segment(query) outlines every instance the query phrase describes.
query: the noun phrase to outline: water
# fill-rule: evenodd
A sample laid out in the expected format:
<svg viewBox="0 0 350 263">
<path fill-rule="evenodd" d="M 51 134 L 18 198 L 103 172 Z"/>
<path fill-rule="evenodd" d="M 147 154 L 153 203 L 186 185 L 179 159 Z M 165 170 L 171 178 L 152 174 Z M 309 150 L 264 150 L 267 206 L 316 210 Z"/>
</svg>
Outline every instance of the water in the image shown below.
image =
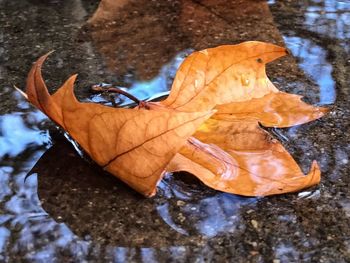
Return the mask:
<svg viewBox="0 0 350 263">
<path fill-rule="evenodd" d="M 271 69 L 272 78 L 280 88 L 305 95 L 307 100 L 322 105 L 335 105 L 330 114 L 322 120 L 288 129 L 276 129 L 274 134 L 296 158 L 303 168 L 307 169 L 314 158 L 321 164 L 323 175 L 320 186 L 300 193 L 266 198 L 245 198 L 212 190 L 199 183 L 195 178 L 185 175 L 167 175 L 159 186 L 159 193 L 155 198 L 145 199 L 116 179 L 86 160 L 82 159 L 60 131 L 42 114 L 27 103 L 11 88 L 12 84 L 23 86 L 25 76 L 32 62 L 40 55 L 53 48 L 57 49 L 43 69 L 49 87 L 57 87 L 73 71 L 81 73 L 75 93 L 81 98 L 108 104 L 108 97 L 90 94 L 89 87 L 94 84 L 104 82 L 123 87 L 141 100 L 167 93 L 178 66 L 186 54 L 196 49 L 255 38 L 268 31 L 254 32 L 260 28 L 250 26 L 248 30 L 231 26 L 244 24 L 248 17 L 237 23 L 230 22 L 226 9 L 216 5 L 191 7 L 193 2 L 185 2 L 185 7 L 175 0 L 171 3 L 150 1 L 140 4 L 131 3 L 125 10 L 120 11 L 121 21 L 129 27 L 127 31 L 120 24 L 104 28 L 101 34 L 91 34 L 80 30 L 96 7 L 96 1 L 76 1 L 68 3 L 59 2 L 23 1 L 17 5 L 10 1 L 0 1 L 1 22 L 6 21 L 7 26 L 0 29 L 1 54 L 0 67 L 1 92 L 0 145 L 0 261 L 59 262 L 110 261 L 163 262 L 171 260 L 204 262 L 212 260 L 223 261 L 228 258 L 240 262 L 270 262 L 276 258 L 282 262 L 307 261 L 346 262 L 349 258 L 350 244 L 349 235 L 350 211 L 348 167 L 350 148 L 348 130 L 349 130 L 346 63 L 341 59 L 348 50 L 348 29 L 349 5 L 347 1 L 296 1 L 282 4 L 277 1 L 269 1 L 277 25 L 287 46 L 298 60 L 300 70 L 285 62 Z M 111 51 L 102 49 L 100 43 L 109 40 L 116 48 Z M 121 97 L 118 103 L 125 105 L 131 102 Z M 190 16 L 187 10 L 203 10 Z M 240 35 L 229 35 L 246 30 Z M 273 36 L 263 36 L 272 41 Z"/>
<path fill-rule="evenodd" d="M 160 71 L 158 75 L 152 79 L 147 81 L 133 81 L 129 88 L 122 87 L 118 87 L 127 92 L 140 100 L 154 100 L 168 95 L 171 84 L 178 68 L 186 56 L 192 53 L 191 50 L 187 50 L 178 54 L 168 63 L 161 67 Z M 91 101 L 102 104 L 111 106 L 109 98 L 104 94 L 98 94 L 90 97 L 87 101 Z M 115 104 L 122 107 L 135 103 L 121 94 Z M 107 86 L 112 84 L 109 83 L 101 83 Z"/>
<path fill-rule="evenodd" d="M 291 50 L 293 55 L 300 59 L 300 66 L 318 85 L 320 89 L 319 104 L 322 105 L 332 104 L 335 102 L 336 98 L 335 81 L 333 80 L 332 73 L 333 68 L 331 64 L 327 62 L 326 55 L 327 55 L 324 49 L 317 45 L 313 43 L 309 40 L 298 37 L 291 37 L 285 36 L 284 39 L 287 46 Z"/>
<path fill-rule="evenodd" d="M 333 66 L 328 58 L 335 55 L 332 54 L 335 47 L 331 47 L 331 45 L 339 45 L 344 49 L 344 53 L 349 53 L 349 48 L 348 41 L 350 37 L 349 25 L 350 13 L 350 5 L 349 1 L 341 1 L 328 0 L 324 1 L 308 1 L 296 3 L 302 11 L 303 20 L 302 23 L 296 23 L 294 27 L 284 26 L 284 38 L 286 45 L 292 52 L 295 57 L 299 59 L 299 66 L 317 83 L 320 88 L 320 93 L 319 104 L 331 104 L 335 102 L 336 98 L 336 84 L 333 78 Z M 277 3 L 271 3 L 272 6 Z M 326 46 L 330 46 L 328 50 Z"/>
<path fill-rule="evenodd" d="M 257 200 L 253 198 L 243 198 L 223 193 L 216 193 L 202 186 L 196 181 L 190 184 L 178 180 L 172 175 L 168 175 L 159 186 L 160 195 L 152 200 L 142 198 L 114 178 L 103 173 L 100 169 L 95 167 L 92 173 L 87 162 L 80 157 L 60 132 L 51 129 L 51 136 L 44 124 L 47 120 L 46 116 L 31 107 L 14 89 L 6 88 L 4 94 L 16 100 L 17 104 L 24 112 L 12 112 L 2 115 L 0 119 L 1 135 L 0 139 L 1 151 L 1 212 L 0 245 L 3 255 L 1 259 L 6 260 L 15 254 L 26 260 L 37 262 L 58 258 L 62 259 L 61 250 L 76 260 L 88 260 L 90 251 L 99 250 L 92 258 L 119 259 L 125 260 L 131 257 L 140 257 L 144 260 L 150 260 L 163 243 L 167 243 L 166 255 L 171 250 L 175 255 L 182 256 L 191 250 L 188 246 L 193 244 L 204 238 L 212 238 L 227 232 L 232 233 L 239 227 L 239 206 L 254 204 Z M 127 211 L 128 218 L 119 222 L 110 221 L 123 210 Z M 144 207 L 133 211 L 132 202 L 142 202 Z M 178 237 L 174 244 L 166 238 L 175 233 Z M 68 160 L 75 165 L 67 170 L 67 155 L 72 157 Z M 160 229 L 167 235 L 154 238 Z M 142 217 L 152 211 L 148 221 Z M 100 243 L 107 247 L 100 251 Z M 10 241 L 13 235 L 17 235 L 15 241 Z M 109 200 L 102 205 L 101 200 Z M 176 243 L 184 244 L 179 247 Z M 106 223 L 113 227 L 106 227 Z M 31 175 L 25 180 L 27 174 Z M 73 213 L 73 218 L 68 214 Z M 96 178 L 96 172 L 100 177 Z M 94 214 L 98 211 L 99 215 Z"/>
</svg>

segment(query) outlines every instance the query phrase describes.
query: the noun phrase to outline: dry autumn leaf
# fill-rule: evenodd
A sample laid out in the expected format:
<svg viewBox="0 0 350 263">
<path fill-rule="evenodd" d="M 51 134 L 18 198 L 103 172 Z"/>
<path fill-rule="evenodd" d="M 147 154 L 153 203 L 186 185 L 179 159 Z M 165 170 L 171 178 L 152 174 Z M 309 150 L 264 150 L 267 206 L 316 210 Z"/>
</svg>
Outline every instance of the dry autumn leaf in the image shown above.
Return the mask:
<svg viewBox="0 0 350 263">
<path fill-rule="evenodd" d="M 237 120 L 255 119 L 261 124 L 266 127 L 277 127 L 282 128 L 289 127 L 306 123 L 321 117 L 328 111 L 327 108 L 317 107 L 307 104 L 301 100 L 302 97 L 298 95 L 281 92 L 272 92 L 259 99 L 254 99 L 244 102 L 229 103 L 224 105 L 218 105 L 215 109 L 219 112 L 215 115 L 224 117 L 230 114 L 230 118 Z"/>
<path fill-rule="evenodd" d="M 169 110 L 157 111 L 153 110 L 112 108 L 92 103 L 81 103 L 74 97 L 73 87 L 76 76 L 71 76 L 53 96 L 49 94 L 41 75 L 41 67 L 47 55 L 40 58 L 35 64 L 29 74 L 27 82 L 27 96 L 29 101 L 69 133 L 79 144 L 101 167 L 116 176 L 136 190 L 146 196 L 155 195 L 157 182 L 162 178 L 162 174 L 167 164 L 179 150 L 188 137 L 192 135 L 200 124 L 211 116 L 212 112 L 204 112 L 186 113 Z"/>
<path fill-rule="evenodd" d="M 201 127 L 175 157 L 167 168 L 170 171 L 186 171 L 192 173 L 207 185 L 217 190 L 247 196 L 264 196 L 292 192 L 312 186 L 320 182 L 320 171 L 316 162 L 314 162 L 308 176 L 304 175 L 297 164 L 292 157 L 280 143 L 265 131 L 259 127 L 258 122 L 251 120 L 238 121 L 233 119 L 214 116 L 203 125 Z"/>
<path fill-rule="evenodd" d="M 286 49 L 272 44 L 254 41 L 250 41 L 235 45 L 229 45 L 212 48 L 192 53 L 181 65 L 177 73 L 168 98 L 160 103 L 163 105 L 181 111 L 201 111 L 205 109 L 211 109 L 218 105 L 234 102 L 239 102 L 248 100 L 254 98 L 260 98 L 269 93 L 278 91 L 266 76 L 265 67 L 267 63 L 287 54 Z"/>
<path fill-rule="evenodd" d="M 166 169 L 170 172 L 179 171 L 186 171 L 192 173 L 208 186 L 221 191 L 248 196 L 262 196 L 292 192 L 317 184 L 320 180 L 320 171 L 318 165 L 314 162 L 308 175 L 304 175 L 292 157 L 280 143 L 265 131 L 259 127 L 259 123 L 267 127 L 288 127 L 308 122 L 323 116 L 327 110 L 323 108 L 309 105 L 301 101 L 301 96 L 279 92 L 268 79 L 265 73 L 265 64 L 259 59 L 269 57 L 269 61 L 285 53 L 284 49 L 268 44 L 256 42 L 249 42 L 234 46 L 224 46 L 224 52 L 220 53 L 221 47 L 216 48 L 215 52 L 207 52 L 207 54 L 214 54 L 217 61 L 230 60 L 226 53 L 228 49 L 235 50 L 250 50 L 253 45 L 257 53 L 250 54 L 247 59 L 242 59 L 243 63 L 224 63 L 230 66 L 230 78 L 238 80 L 244 76 L 243 81 L 224 96 L 224 94 L 216 100 L 207 95 L 215 92 L 215 83 L 223 83 L 218 79 L 225 78 L 221 70 L 217 75 L 212 74 L 211 81 L 203 80 L 201 88 L 195 92 L 191 90 L 186 94 L 192 94 L 182 108 L 191 109 L 190 104 L 200 96 L 213 102 L 204 105 L 220 104 L 215 107 L 217 113 L 205 122 L 175 157 Z M 193 55 L 190 65 L 206 65 L 209 59 Z M 174 103 L 169 103 L 170 107 L 178 108 L 177 102 L 182 99 L 174 95 Z M 251 65 L 258 66 L 258 70 L 249 74 Z M 181 79 L 187 80 L 192 78 L 181 75 Z M 256 83 L 251 87 L 245 87 L 247 83 Z M 228 86 L 230 82 L 225 81 L 224 85 Z M 260 98 L 257 94 L 263 94 Z"/>
<path fill-rule="evenodd" d="M 325 113 L 325 109 L 311 106 L 301 101 L 299 96 L 279 92 L 269 80 L 265 72 L 265 64 L 288 53 L 284 48 L 261 42 L 246 42 L 238 45 L 223 46 L 193 53 L 184 61 L 176 75 L 169 97 L 162 102 L 142 104 L 133 109 L 118 109 L 95 104 L 78 102 L 73 93 L 73 87 L 76 76 L 70 77 L 54 95 L 49 94 L 41 75 L 41 66 L 47 56 L 40 58 L 33 67 L 28 76 L 26 96 L 28 100 L 68 132 L 99 165 L 128 184 L 133 188 L 146 196 L 152 196 L 156 191 L 156 186 L 165 171 L 189 171 L 209 186 L 222 191 L 249 196 L 277 194 L 294 191 L 319 183 L 321 173 L 315 162 L 308 176 L 304 176 L 296 163 L 282 145 L 259 127 L 259 123 L 271 127 L 286 127 L 307 122 L 320 117 Z M 214 107 L 218 112 L 208 120 Z"/>
</svg>

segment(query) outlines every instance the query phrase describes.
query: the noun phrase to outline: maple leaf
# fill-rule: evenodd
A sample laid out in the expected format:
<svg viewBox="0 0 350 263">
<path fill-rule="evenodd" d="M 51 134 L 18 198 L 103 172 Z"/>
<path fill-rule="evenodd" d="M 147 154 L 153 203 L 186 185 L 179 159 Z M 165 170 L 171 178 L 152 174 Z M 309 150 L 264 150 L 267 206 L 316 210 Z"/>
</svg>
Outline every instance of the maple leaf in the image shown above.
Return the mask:
<svg viewBox="0 0 350 263">
<path fill-rule="evenodd" d="M 41 74 L 41 67 L 48 55 L 44 55 L 36 62 L 29 74 L 27 82 L 26 94 L 29 101 L 69 133 L 72 138 L 90 155 L 93 160 L 107 171 L 111 173 L 145 196 L 153 196 L 156 192 L 156 185 L 161 178 L 165 167 L 186 141 L 189 136 L 193 134 L 199 125 L 204 121 L 209 118 L 212 112 L 200 112 L 188 113 L 165 109 L 161 111 L 140 109 L 132 109 L 114 108 L 92 103 L 81 103 L 74 97 L 73 88 L 76 75 L 71 76 L 56 93 L 51 96 L 48 92 Z"/>
<path fill-rule="evenodd" d="M 320 169 L 314 160 L 308 176 L 304 175 L 292 157 L 280 143 L 258 125 L 259 123 L 267 127 L 288 127 L 308 122 L 323 116 L 328 110 L 324 108 L 311 106 L 302 101 L 300 96 L 281 92 L 269 81 L 265 73 L 265 61 L 270 61 L 287 53 L 284 48 L 260 42 L 246 42 L 238 45 L 219 47 L 202 52 L 207 56 L 200 56 L 195 53 L 179 70 L 179 78 L 183 81 L 174 82 L 175 89 L 171 91 L 169 98 L 162 103 L 170 107 L 186 109 L 192 109 L 191 104 L 196 103 L 201 105 L 200 109 L 207 109 L 216 104 L 217 113 L 205 122 L 175 157 L 166 169 L 170 172 L 181 171 L 190 172 L 207 185 L 217 190 L 248 196 L 263 196 L 297 191 L 319 183 L 320 179 Z M 203 68 L 211 77 L 198 73 L 194 81 L 202 85 L 194 85 L 192 76 L 188 77 L 185 72 L 202 72 Z M 219 61 L 224 65 L 223 69 L 216 71 L 207 66 L 214 60 Z M 188 97 L 184 99 L 177 92 L 185 87 L 182 85 L 189 85 L 192 89 L 187 90 Z M 227 92 L 221 87 L 229 88 L 231 84 L 228 79 L 237 80 L 232 88 Z M 238 63 L 232 61 L 232 57 L 227 55 L 230 51 L 238 57 Z M 216 89 L 221 96 L 212 99 Z"/>
<path fill-rule="evenodd" d="M 234 102 L 239 102 L 248 100 L 254 98 L 260 98 L 269 93 L 278 91 L 277 89 L 266 76 L 265 68 L 265 64 L 287 54 L 286 49 L 272 44 L 254 41 L 249 41 L 236 45 L 228 45 L 211 48 L 193 53 L 185 59 L 177 72 L 168 98 L 161 102 L 162 105 L 181 111 L 200 111 L 204 109 L 211 109 L 218 105 Z"/>
<path fill-rule="evenodd" d="M 47 55 L 39 58 L 28 75 L 26 95 L 29 101 L 69 133 L 98 164 L 145 196 L 155 195 L 157 184 L 165 171 L 189 171 L 209 186 L 222 191 L 244 195 L 266 195 L 284 193 L 308 187 L 319 182 L 320 176 L 318 165 L 314 161 L 310 174 L 305 177 L 293 159 L 280 143 L 259 127 L 259 123 L 271 127 L 286 127 L 307 122 L 320 117 L 325 113 L 325 109 L 308 105 L 300 100 L 299 96 L 279 92 L 267 77 L 265 71 L 265 64 L 288 53 L 285 49 L 271 44 L 251 41 L 236 45 L 228 45 L 196 52 L 189 56 L 182 64 L 176 75 L 169 97 L 163 101 L 156 103 L 141 103 L 133 109 L 113 108 L 91 103 L 81 103 L 74 97 L 73 88 L 76 75 L 70 77 L 54 95 L 49 94 L 41 75 L 41 67 Z"/>
<path fill-rule="evenodd" d="M 202 125 L 201 127 L 175 157 L 166 169 L 169 171 L 186 171 L 191 173 L 197 177 L 205 184 L 217 190 L 247 196 L 263 196 L 293 192 L 315 185 L 320 182 L 320 171 L 316 161 L 313 162 L 311 170 L 307 176 L 304 175 L 297 164 L 292 157 L 280 143 L 264 130 L 260 128 L 257 121 L 251 120 L 238 121 L 233 119 L 215 116 Z"/>
</svg>

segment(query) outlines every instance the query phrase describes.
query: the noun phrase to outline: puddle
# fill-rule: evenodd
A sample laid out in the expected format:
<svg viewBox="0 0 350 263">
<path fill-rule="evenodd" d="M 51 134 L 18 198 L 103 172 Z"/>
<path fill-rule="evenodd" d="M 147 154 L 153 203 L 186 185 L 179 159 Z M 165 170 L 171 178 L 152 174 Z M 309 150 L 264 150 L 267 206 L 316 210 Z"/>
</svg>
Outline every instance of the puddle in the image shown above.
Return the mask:
<svg viewBox="0 0 350 263">
<path fill-rule="evenodd" d="M 306 7 L 305 18 L 304 24 L 309 27 L 313 31 L 318 33 L 326 37 L 343 40 L 350 38 L 350 5 L 349 1 L 324 0 L 326 1 L 310 1 L 310 5 Z"/>
<path fill-rule="evenodd" d="M 10 97 L 17 100 L 19 106 L 25 112 L 11 112 L 0 117 L 0 139 L 1 151 L 0 160 L 1 186 L 0 247 L 4 254 L 1 260 L 7 260 L 6 255 L 17 254 L 28 260 L 38 262 L 60 256 L 56 254 L 58 249 L 62 248 L 77 260 L 87 259 L 90 250 L 98 249 L 100 244 L 107 245 L 108 251 L 99 251 L 104 258 L 127 259 L 140 257 L 144 260 L 151 260 L 165 244 L 167 253 L 178 256 L 189 253 L 189 246 L 198 245 L 204 249 L 206 245 L 203 240 L 233 233 L 240 228 L 240 208 L 254 205 L 256 198 L 244 198 L 211 190 L 190 178 L 184 181 L 172 175 L 168 175 L 159 186 L 159 193 L 155 199 L 144 199 L 115 178 L 106 174 L 99 168 L 83 160 L 62 134 L 54 130 L 50 136 L 44 124 L 47 120 L 43 114 L 32 109 L 14 90 L 7 88 Z M 16 232 L 16 240 L 9 240 Z M 67 168 L 67 162 L 75 163 Z M 11 254 L 6 248 L 11 245 Z M 133 203 L 140 203 L 138 209 Z M 31 175 L 25 180 L 27 174 Z M 147 215 L 148 219 L 143 218 Z"/>
<path fill-rule="evenodd" d="M 173 80 L 175 76 L 177 70 L 181 63 L 187 55 L 191 53 L 191 50 L 181 52 L 174 57 L 169 63 L 161 67 L 159 74 L 154 78 L 148 81 L 132 81 L 130 87 L 118 87 L 127 92 L 140 100 L 145 100 L 149 101 L 157 99 L 163 97 L 167 96 Z M 115 101 L 115 105 L 123 107 L 135 103 L 124 96 L 121 95 L 110 98 L 111 94 L 98 94 L 90 97 L 89 101 L 100 103 L 105 105 L 112 106 L 111 100 Z M 101 83 L 98 85 L 103 85 L 108 86 L 113 84 L 110 83 Z M 130 76 L 132 80 L 132 75 Z"/>
<path fill-rule="evenodd" d="M 288 70 L 283 73 L 275 69 L 274 77 L 278 85 L 309 96 L 311 101 L 324 105 L 342 102 L 348 107 L 334 109 L 324 120 L 288 129 L 275 129 L 274 133 L 288 148 L 303 166 L 308 168 L 313 158 L 318 160 L 324 173 L 321 184 L 318 188 L 294 194 L 264 198 L 247 198 L 218 192 L 208 188 L 187 174 L 167 175 L 159 186 L 159 193 L 155 198 L 145 199 L 115 178 L 79 156 L 74 148 L 43 114 L 33 109 L 18 94 L 8 87 L 24 77 L 36 54 L 24 49 L 22 57 L 24 70 L 3 58 L 0 62 L 0 80 L 8 78 L 9 84 L 0 83 L 2 101 L 0 123 L 0 261 L 19 261 L 42 262 L 47 261 L 102 262 L 165 262 L 170 260 L 203 262 L 212 260 L 223 261 L 228 258 L 240 262 L 269 262 L 318 261 L 322 258 L 339 262 L 349 259 L 349 193 L 349 137 L 345 132 L 349 127 L 348 98 L 339 95 L 339 69 L 335 67 L 329 44 L 326 40 L 316 41 L 314 35 L 306 36 L 300 28 L 305 28 L 318 35 L 338 42 L 340 47 L 348 50 L 350 5 L 347 1 L 298 1 L 282 4 L 272 0 L 268 2 L 273 10 L 277 26 L 282 25 L 286 14 L 295 12 L 300 16 L 291 16 L 286 19 L 295 26 L 295 30 L 280 29 L 284 42 L 298 60 L 298 66 L 302 71 L 290 84 L 285 81 L 292 78 Z M 49 62 L 43 73 L 49 84 L 57 85 L 56 77 L 65 78 L 67 71 L 75 70 L 83 73 L 76 89 L 80 96 L 89 94 L 86 90 L 98 80 L 118 85 L 140 99 L 150 99 L 167 94 L 177 69 L 186 54 L 205 46 L 231 43 L 233 39 L 258 38 L 260 33 L 256 35 L 234 23 L 220 5 L 202 3 L 193 8 L 196 1 L 167 3 L 150 1 L 141 6 L 133 3 L 119 14 L 137 32 L 155 39 L 138 39 L 133 30 L 125 32 L 123 26 L 106 33 L 124 34 L 133 43 L 125 43 L 119 39 L 115 44 L 126 49 L 118 54 L 115 50 L 100 50 L 100 41 L 106 41 L 106 35 L 98 35 L 98 41 L 79 36 L 75 28 L 90 17 L 98 2 L 77 0 L 67 5 L 62 14 L 55 9 L 57 4 L 66 5 L 57 0 L 45 5 L 39 1 L 22 1 L 29 15 L 20 17 L 27 25 L 41 14 L 49 14 L 47 23 L 59 26 L 63 20 L 66 30 L 48 33 L 53 38 L 44 43 L 50 47 L 50 40 L 60 47 L 63 55 Z M 34 27 L 23 36 L 27 43 L 40 33 L 46 36 L 44 30 Z M 136 68 L 121 66 L 123 74 L 116 76 L 117 59 L 124 62 L 129 60 Z M 99 103 L 110 104 L 109 96 L 95 95 L 88 99 Z M 0 43 L 10 34 L 17 34 L 18 25 L 9 33 L 0 31 Z M 0 52 L 8 57 L 12 51 L 7 43 L 6 51 L 0 45 Z M 117 105 L 128 105 L 130 101 L 120 97 Z M 117 56 L 104 64 L 104 59 L 112 54 Z M 78 13 L 74 18 L 69 7 L 73 6 Z M 63 40 L 71 39 L 74 46 L 67 46 Z M 74 55 L 68 66 L 61 62 Z M 14 17 L 5 14 L 6 19 L 10 25 Z M 292 73 L 300 71 L 296 66 L 290 65 Z M 145 23 L 137 30 L 138 18 Z M 274 32 L 265 30 L 271 34 L 263 38 L 272 39 Z M 143 66 L 152 63 L 150 72 Z M 206 31 L 201 25 L 215 29 Z M 286 67 L 282 61 L 276 68 Z M 167 18 L 160 21 L 159 14 Z M 152 26 L 148 31 L 144 24 Z M 139 49 L 145 52 L 140 56 Z M 195 24 L 197 18 L 201 23 Z"/>
<path fill-rule="evenodd" d="M 299 59 L 299 65 L 304 71 L 307 74 L 316 82 L 320 89 L 319 96 L 319 104 L 322 105 L 332 104 L 335 102 L 336 98 L 335 82 L 332 76 L 332 65 L 328 62 L 326 58 L 327 54 L 325 50 L 321 47 L 317 45 L 310 40 L 297 37 L 292 37 L 284 36 L 284 38 L 286 45 L 291 51 L 294 56 Z"/>
</svg>

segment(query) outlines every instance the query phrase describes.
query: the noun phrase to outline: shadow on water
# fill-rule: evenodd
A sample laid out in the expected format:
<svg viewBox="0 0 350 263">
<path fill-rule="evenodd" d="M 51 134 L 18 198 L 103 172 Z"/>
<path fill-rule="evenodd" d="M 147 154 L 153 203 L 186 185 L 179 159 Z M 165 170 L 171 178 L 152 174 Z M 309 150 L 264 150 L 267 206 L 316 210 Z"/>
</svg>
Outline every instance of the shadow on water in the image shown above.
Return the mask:
<svg viewBox="0 0 350 263">
<path fill-rule="evenodd" d="M 241 232 L 243 226 L 240 223 L 240 209 L 244 206 L 254 205 L 255 199 L 242 198 L 217 192 L 209 189 L 185 175 L 167 176 L 160 186 L 158 195 L 151 199 L 145 199 L 112 176 L 103 172 L 100 168 L 83 160 L 59 131 L 52 134 L 53 146 L 40 156 L 51 141 L 47 139 L 47 133 L 33 133 L 35 140 L 25 139 L 38 127 L 32 122 L 32 130 L 26 124 L 22 131 L 25 135 L 21 148 L 14 143 L 11 151 L 6 152 L 8 156 L 15 150 L 18 156 L 5 167 L 6 158 L 2 159 L 1 176 L 1 194 L 2 212 L 0 218 L 0 252 L 5 252 L 11 236 L 16 235 L 16 241 L 12 246 L 11 252 L 7 251 L 0 259 L 6 260 L 13 253 L 28 260 L 38 262 L 55 257 L 62 259 L 67 258 L 78 260 L 89 260 L 91 253 L 93 259 L 116 260 L 141 260 L 147 262 L 156 262 L 160 253 L 163 258 L 186 258 L 190 252 L 192 257 L 199 257 L 206 249 L 206 242 L 211 238 Z M 196 247 L 199 251 L 197 256 L 193 254 L 191 246 Z M 3 126 L 2 134 L 6 135 L 9 126 Z M 6 140 L 6 145 L 10 145 L 11 139 L 3 136 Z M 36 154 L 26 156 L 25 150 Z M 25 180 L 27 173 L 31 176 Z M 62 255 L 61 248 L 65 251 Z"/>
<path fill-rule="evenodd" d="M 348 123 L 346 108 L 335 110 L 325 120 L 301 127 L 274 130 L 276 135 L 298 159 L 301 165 L 309 166 L 311 160 L 317 158 L 325 174 L 317 191 L 259 199 L 239 197 L 211 190 L 186 174 L 167 175 L 159 186 L 159 194 L 154 198 L 146 200 L 115 178 L 80 157 L 73 148 L 42 114 L 32 108 L 10 89 L 5 88 L 0 92 L 5 105 L 0 120 L 0 261 L 85 261 L 124 261 L 163 262 L 170 259 L 181 261 L 205 261 L 237 258 L 237 262 L 270 262 L 275 259 L 281 262 L 332 260 L 340 262 L 350 258 L 350 207 L 348 185 L 349 142 L 343 133 Z M 109 73 L 106 82 L 118 81 L 132 94 L 141 99 L 149 98 L 155 94 L 167 92 L 180 62 L 190 51 L 218 45 L 253 39 L 282 44 L 282 36 L 275 26 L 265 1 L 242 1 L 240 8 L 227 8 L 227 1 L 143 1 L 144 5 L 131 1 L 124 1 L 129 3 L 119 14 L 121 19 L 106 28 L 96 28 L 89 32 L 92 42 L 74 43 L 74 70 L 87 71 L 78 85 L 87 86 Z M 286 44 L 298 60 L 298 65 L 289 57 L 271 67 L 277 84 L 290 92 L 306 95 L 308 100 L 318 104 L 342 103 L 348 107 L 347 89 L 343 88 L 347 76 L 345 72 L 350 9 L 347 1 L 270 1 L 270 7 L 280 13 L 275 17 Z M 51 39 L 59 38 L 54 44 L 62 49 L 71 49 L 61 45 L 71 39 L 70 23 L 77 30 L 86 18 L 85 8 L 90 1 L 75 0 L 70 2 L 50 1 L 50 5 L 64 5 L 64 13 L 50 13 L 58 22 L 60 31 L 51 30 L 48 35 L 42 34 L 41 45 L 52 48 Z M 29 20 L 41 23 L 48 5 L 41 1 L 30 1 L 28 5 L 44 10 L 27 17 L 28 12 L 16 19 L 15 31 L 24 24 L 30 27 Z M 58 63 L 47 70 L 49 82 L 67 73 L 60 56 Z M 42 31 L 28 30 L 21 36 L 29 42 Z M 95 65 L 98 54 L 106 59 L 107 70 Z M 97 95 L 91 97 L 92 101 L 108 104 L 109 98 Z M 110 43 L 113 48 L 102 48 L 111 36 L 116 38 Z M 38 54 L 23 50 L 24 54 L 31 53 L 28 66 Z M 86 61 L 79 57 L 85 51 L 90 57 Z M 8 63 L 5 70 L 13 70 L 14 66 Z M 118 100 L 121 105 L 129 104 L 128 100 Z M 70 57 L 72 53 L 66 52 L 63 57 Z M 72 14 L 75 5 L 78 15 Z M 5 67 L 0 65 L 1 74 Z M 26 174 L 31 175 L 24 181 Z"/>
<path fill-rule="evenodd" d="M 160 253 L 163 258 L 176 258 L 199 257 L 208 250 L 207 244 L 208 240 L 236 234 L 241 235 L 245 227 L 241 223 L 240 211 L 255 206 L 256 198 L 245 198 L 217 192 L 206 187 L 187 174 L 167 175 L 159 186 L 159 193 L 155 198 L 146 199 L 115 178 L 87 160 L 82 159 L 73 147 L 59 131 L 51 129 L 51 137 L 45 127 L 46 117 L 37 110 L 33 111 L 19 94 L 7 88 L 7 93 L 18 102 L 18 106 L 24 112 L 13 112 L 0 116 L 1 169 L 0 184 L 2 188 L 1 194 L 0 239 L 0 259 L 6 260 L 15 255 L 28 260 L 40 262 L 55 257 L 62 259 L 66 256 L 78 260 L 88 259 L 91 253 L 95 259 L 101 257 L 107 260 L 151 260 L 156 262 Z M 6 249 L 13 235 L 17 236 L 10 252 Z M 198 250 L 194 255 L 193 246 Z M 13 132 L 14 124 L 17 129 Z M 60 254 L 63 248 L 65 252 Z"/>
<path fill-rule="evenodd" d="M 191 245 L 200 244 L 204 239 L 222 235 L 234 233 L 240 220 L 239 211 L 240 207 L 245 205 L 254 204 L 256 199 L 252 198 L 242 198 L 210 190 L 185 174 L 168 175 L 159 186 L 159 194 L 154 198 L 146 199 L 122 183 L 114 177 L 103 172 L 100 168 L 86 162 L 80 157 L 61 134 L 55 137 L 55 145 L 48 150 L 40 159 L 30 172 L 38 175 L 38 194 L 44 209 L 55 219 L 64 223 L 76 234 L 82 238 L 89 238 L 109 245 L 131 247 L 149 247 Z M 67 166 L 67 163 L 74 163 L 74 166 Z"/>
</svg>

